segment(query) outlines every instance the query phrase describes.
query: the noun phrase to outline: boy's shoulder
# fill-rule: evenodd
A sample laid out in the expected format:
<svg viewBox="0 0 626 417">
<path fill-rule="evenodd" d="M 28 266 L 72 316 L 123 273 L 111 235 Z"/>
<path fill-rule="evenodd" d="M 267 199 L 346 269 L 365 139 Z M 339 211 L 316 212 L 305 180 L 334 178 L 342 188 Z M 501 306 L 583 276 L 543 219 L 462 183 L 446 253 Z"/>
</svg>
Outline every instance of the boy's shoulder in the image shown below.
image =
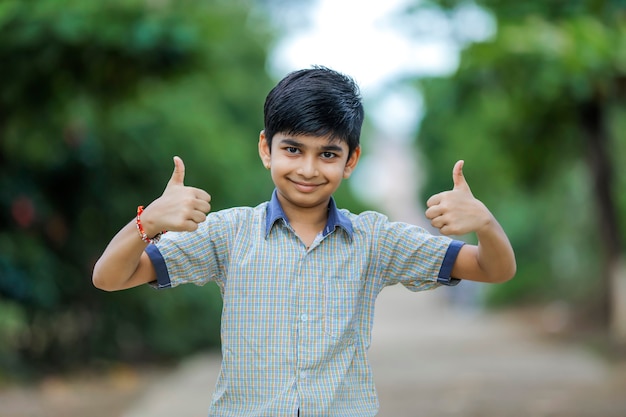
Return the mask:
<svg viewBox="0 0 626 417">
<path fill-rule="evenodd" d="M 381 213 L 371 210 L 361 212 L 357 214 L 350 211 L 344 208 L 341 208 L 337 210 L 344 216 L 352 223 L 354 227 L 358 228 L 363 227 L 369 228 L 375 225 L 379 225 L 385 223 L 390 221 L 387 216 Z"/>
<path fill-rule="evenodd" d="M 266 209 L 269 202 L 264 202 L 256 206 L 238 206 L 216 210 L 211 212 L 207 215 L 206 221 L 202 223 L 200 227 L 205 230 L 210 230 L 213 236 L 222 235 L 227 235 L 233 237 L 243 233 L 256 233 L 255 231 L 263 227 L 265 221 Z"/>
<path fill-rule="evenodd" d="M 390 220 L 388 216 L 379 212 L 371 210 L 366 211 L 356 214 L 346 209 L 338 209 L 341 214 L 351 222 L 355 233 L 367 236 L 378 235 L 381 233 L 385 234 L 394 235 L 406 232 L 414 234 L 430 234 L 424 226 L 418 224 L 401 221 Z"/>
<path fill-rule="evenodd" d="M 231 219 L 236 221 L 259 216 L 263 215 L 264 217 L 269 202 L 267 201 L 261 203 L 256 206 L 238 206 L 227 208 L 221 209 L 217 211 L 211 212 L 212 216 L 218 217 L 223 220 Z"/>
</svg>

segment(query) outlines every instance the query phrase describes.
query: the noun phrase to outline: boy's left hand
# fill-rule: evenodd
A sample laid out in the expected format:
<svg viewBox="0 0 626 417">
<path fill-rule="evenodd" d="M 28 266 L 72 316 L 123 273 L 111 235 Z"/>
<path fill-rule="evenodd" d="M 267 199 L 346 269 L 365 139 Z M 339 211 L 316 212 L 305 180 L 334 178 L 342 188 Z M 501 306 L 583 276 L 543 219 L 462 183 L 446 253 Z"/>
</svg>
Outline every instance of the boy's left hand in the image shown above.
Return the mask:
<svg viewBox="0 0 626 417">
<path fill-rule="evenodd" d="M 426 216 L 431 222 L 431 226 L 438 228 L 443 235 L 463 235 L 472 232 L 476 232 L 491 222 L 492 216 L 490 212 L 483 203 L 474 197 L 462 171 L 464 161 L 460 160 L 455 165 L 453 169 L 453 189 L 434 195 L 428 199 L 427 204 Z"/>
</svg>

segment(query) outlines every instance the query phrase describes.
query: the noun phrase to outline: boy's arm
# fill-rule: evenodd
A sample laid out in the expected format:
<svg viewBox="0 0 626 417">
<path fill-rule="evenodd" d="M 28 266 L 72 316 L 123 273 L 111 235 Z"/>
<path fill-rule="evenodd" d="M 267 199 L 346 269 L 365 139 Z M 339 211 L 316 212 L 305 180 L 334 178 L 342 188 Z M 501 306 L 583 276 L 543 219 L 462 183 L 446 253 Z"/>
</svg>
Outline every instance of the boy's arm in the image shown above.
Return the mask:
<svg viewBox="0 0 626 417">
<path fill-rule="evenodd" d="M 453 178 L 454 186 L 452 190 L 433 195 L 427 202 L 426 216 L 431 220 L 431 224 L 438 229 L 445 235 L 462 235 L 472 232 L 476 233 L 478 240 L 478 245 L 464 245 L 461 249 L 452 270 L 452 277 L 483 282 L 504 282 L 512 278 L 516 271 L 516 264 L 514 252 L 504 231 L 495 218 L 483 203 L 474 198 L 462 172 L 463 161 L 458 161 L 455 165 L 453 171 Z"/>
<path fill-rule="evenodd" d="M 184 181 L 185 168 L 182 159 L 174 157 L 175 169 L 161 197 L 145 208 L 141 216 L 141 222 L 146 234 L 151 237 L 164 230 L 173 231 L 192 231 L 197 229 L 199 223 L 203 223 L 210 208 L 210 195 L 203 190 L 185 186 Z M 120 290 L 151 282 L 156 279 L 156 273 L 152 263 L 144 251 L 147 245 L 141 238 L 137 230 L 134 220 L 120 230 L 111 241 L 95 265 L 92 279 L 95 286 L 101 289 L 109 291 Z"/>
</svg>

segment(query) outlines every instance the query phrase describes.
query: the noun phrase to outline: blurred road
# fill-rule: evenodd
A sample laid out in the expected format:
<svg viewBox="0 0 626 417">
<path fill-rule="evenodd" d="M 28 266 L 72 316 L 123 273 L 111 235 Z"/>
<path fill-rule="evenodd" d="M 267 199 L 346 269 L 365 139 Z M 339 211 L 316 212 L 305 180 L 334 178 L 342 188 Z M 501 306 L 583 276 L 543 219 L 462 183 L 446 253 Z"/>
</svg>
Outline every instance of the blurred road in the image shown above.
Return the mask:
<svg viewBox="0 0 626 417">
<path fill-rule="evenodd" d="M 486 313 L 451 306 L 447 296 L 450 288 L 415 294 L 398 286 L 386 289 L 379 297 L 371 349 L 369 354 L 381 404 L 380 417 L 599 417 L 626 417 L 626 366 L 612 366 L 580 347 L 560 343 L 540 336 L 540 331 L 514 315 Z M 219 354 L 207 354 L 191 358 L 170 374 L 152 383 L 122 417 L 200 417 L 206 414 L 219 368 Z"/>
</svg>

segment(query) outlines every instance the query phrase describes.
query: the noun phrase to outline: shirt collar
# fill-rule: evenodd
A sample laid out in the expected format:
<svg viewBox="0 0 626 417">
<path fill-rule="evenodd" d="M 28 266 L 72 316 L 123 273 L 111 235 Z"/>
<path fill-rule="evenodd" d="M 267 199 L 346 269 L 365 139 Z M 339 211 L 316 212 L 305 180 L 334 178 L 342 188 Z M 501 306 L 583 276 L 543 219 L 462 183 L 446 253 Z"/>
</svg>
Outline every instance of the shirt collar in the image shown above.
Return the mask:
<svg viewBox="0 0 626 417">
<path fill-rule="evenodd" d="M 352 238 L 353 232 L 353 228 L 350 219 L 337 209 L 334 199 L 331 196 L 328 207 L 328 218 L 326 226 L 322 232 L 323 236 L 326 236 L 332 232 L 335 228 L 340 227 L 345 230 L 349 237 Z M 268 236 L 274 224 L 281 219 L 287 224 L 290 224 L 279 201 L 277 195 L 277 191 L 275 189 L 267 206 L 265 230 L 266 237 Z"/>
</svg>

